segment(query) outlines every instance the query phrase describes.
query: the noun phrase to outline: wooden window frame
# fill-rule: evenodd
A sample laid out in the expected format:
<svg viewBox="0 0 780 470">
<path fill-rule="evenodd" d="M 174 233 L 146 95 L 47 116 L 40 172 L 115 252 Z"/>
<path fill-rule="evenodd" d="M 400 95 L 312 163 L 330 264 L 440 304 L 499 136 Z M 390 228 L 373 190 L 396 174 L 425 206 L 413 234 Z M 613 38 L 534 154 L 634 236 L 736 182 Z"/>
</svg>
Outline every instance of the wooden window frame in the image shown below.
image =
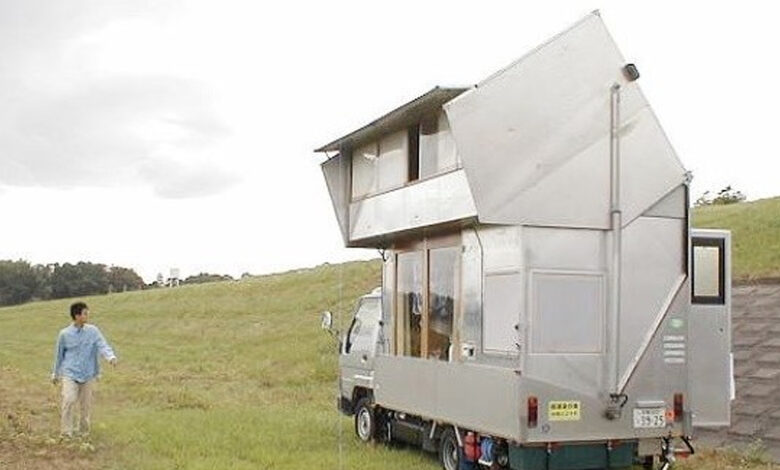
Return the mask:
<svg viewBox="0 0 780 470">
<path fill-rule="evenodd" d="M 407 340 L 398 333 L 404 331 L 400 322 L 406 320 L 401 318 L 398 309 L 398 289 L 399 277 L 398 270 L 399 266 L 398 259 L 399 255 L 407 253 L 419 252 L 422 257 L 422 290 L 423 294 L 420 339 L 420 359 L 428 359 L 428 341 L 430 289 L 430 250 L 442 248 L 460 248 L 462 244 L 460 231 L 456 233 L 433 236 L 398 243 L 394 248 L 394 266 L 393 305 L 393 328 L 395 339 L 392 354 L 396 356 L 406 356 L 403 352 L 403 346 Z M 460 323 L 462 299 L 462 257 L 458 256 L 455 269 L 456 273 L 453 288 L 454 293 L 451 344 L 453 344 L 451 361 L 457 356 L 456 352 L 460 337 L 458 326 Z"/>
</svg>

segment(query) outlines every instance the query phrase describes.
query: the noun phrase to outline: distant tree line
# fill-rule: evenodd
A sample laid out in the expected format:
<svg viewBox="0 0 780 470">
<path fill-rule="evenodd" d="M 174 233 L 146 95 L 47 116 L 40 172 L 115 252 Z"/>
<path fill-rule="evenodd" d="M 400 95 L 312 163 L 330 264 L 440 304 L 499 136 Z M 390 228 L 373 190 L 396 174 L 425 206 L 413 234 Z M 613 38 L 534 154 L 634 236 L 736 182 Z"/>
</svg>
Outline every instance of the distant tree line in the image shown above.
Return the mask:
<svg viewBox="0 0 780 470">
<path fill-rule="evenodd" d="M 103 294 L 114 292 L 138 290 L 145 287 L 143 279 L 133 270 L 128 268 L 85 262 L 43 265 L 39 264 L 33 265 L 23 260 L 0 260 L 0 305 L 13 305 L 35 300 L 45 300 Z"/>
</svg>

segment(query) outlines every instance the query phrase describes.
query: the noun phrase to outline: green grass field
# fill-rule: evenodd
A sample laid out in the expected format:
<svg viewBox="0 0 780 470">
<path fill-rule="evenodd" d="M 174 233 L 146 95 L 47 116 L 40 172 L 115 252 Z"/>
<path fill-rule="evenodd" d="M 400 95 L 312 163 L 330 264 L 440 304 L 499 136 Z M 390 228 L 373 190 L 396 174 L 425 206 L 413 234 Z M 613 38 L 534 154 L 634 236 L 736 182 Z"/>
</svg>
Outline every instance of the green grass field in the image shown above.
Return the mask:
<svg viewBox="0 0 780 470">
<path fill-rule="evenodd" d="M 700 207 L 693 210 L 693 226 L 703 228 L 722 228 L 731 230 L 732 234 L 733 263 L 732 274 L 735 280 L 746 281 L 761 278 L 780 278 L 780 197 L 736 204 Z"/>
<path fill-rule="evenodd" d="M 345 325 L 356 298 L 380 283 L 378 261 L 333 265 L 240 281 L 86 298 L 92 312 L 91 321 L 100 327 L 117 351 L 121 361 L 116 369 L 104 366 L 98 394 L 92 436 L 89 442 L 60 443 L 56 439 L 58 431 L 57 389 L 48 381 L 56 333 L 68 324 L 67 301 L 42 302 L 0 310 L 0 468 L 217 469 L 357 469 L 438 468 L 432 457 L 417 450 L 359 445 L 353 434 L 351 419 L 341 416 L 335 409 L 337 355 L 334 341 L 319 328 L 319 313 L 327 308 Z"/>
<path fill-rule="evenodd" d="M 333 311 L 342 329 L 347 325 L 355 299 L 380 284 L 379 261 L 331 265 L 245 280 L 86 298 L 92 310 L 91 321 L 101 327 L 121 358 L 117 369 L 105 368 L 99 387 L 93 433 L 89 441 L 58 442 L 58 390 L 48 381 L 57 331 L 68 324 L 68 300 L 34 303 L 0 310 L 0 469 L 305 469 L 439 469 L 434 457 L 419 450 L 360 445 L 354 436 L 351 420 L 335 411 L 337 356 L 334 340 L 319 329 L 319 313 L 325 309 Z M 780 198 L 728 206 L 707 207 L 694 210 L 695 226 L 727 228 L 733 231 L 735 277 L 746 279 L 780 275 Z M 776 469 L 752 455 L 711 452 L 687 462 L 684 468 Z"/>
</svg>

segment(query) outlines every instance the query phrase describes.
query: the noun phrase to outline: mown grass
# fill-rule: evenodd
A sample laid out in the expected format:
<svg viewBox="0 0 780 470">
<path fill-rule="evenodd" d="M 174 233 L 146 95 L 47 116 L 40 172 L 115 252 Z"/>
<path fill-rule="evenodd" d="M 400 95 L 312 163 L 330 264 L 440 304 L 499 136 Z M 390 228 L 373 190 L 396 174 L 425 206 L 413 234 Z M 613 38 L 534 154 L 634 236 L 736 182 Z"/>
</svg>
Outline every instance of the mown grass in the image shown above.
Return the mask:
<svg viewBox="0 0 780 470">
<path fill-rule="evenodd" d="M 741 448 L 729 447 L 718 449 L 699 449 L 695 455 L 678 461 L 675 465 L 676 470 L 779 470 L 780 465 L 773 463 L 762 441 L 755 441 Z"/>
<path fill-rule="evenodd" d="M 736 204 L 699 207 L 693 211 L 693 226 L 700 228 L 719 228 L 732 230 L 732 274 L 734 279 L 740 281 L 748 281 L 763 278 L 780 278 L 780 197 Z"/>
<path fill-rule="evenodd" d="M 91 321 L 100 327 L 117 351 L 121 361 L 116 369 L 105 368 L 99 387 L 93 433 L 89 442 L 58 443 L 57 439 L 57 390 L 48 381 L 56 333 L 68 323 L 67 308 L 71 300 L 35 303 L 0 311 L 0 468 L 217 469 L 297 469 L 308 468 L 353 469 L 438 468 L 432 457 L 419 451 L 360 445 L 353 436 L 352 422 L 335 410 L 337 356 L 333 339 L 319 329 L 319 312 L 328 309 L 334 312 L 337 324 L 346 325 L 355 299 L 380 283 L 378 261 L 333 265 L 240 281 L 86 298 L 92 310 Z"/>
</svg>

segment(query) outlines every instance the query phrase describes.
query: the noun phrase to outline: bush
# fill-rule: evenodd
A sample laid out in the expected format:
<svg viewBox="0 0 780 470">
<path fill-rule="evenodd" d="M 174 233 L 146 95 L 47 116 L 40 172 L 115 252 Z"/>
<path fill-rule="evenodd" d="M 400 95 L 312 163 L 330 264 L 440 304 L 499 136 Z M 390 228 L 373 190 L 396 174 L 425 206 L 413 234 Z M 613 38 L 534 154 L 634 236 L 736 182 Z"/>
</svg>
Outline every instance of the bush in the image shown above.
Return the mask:
<svg viewBox="0 0 780 470">
<path fill-rule="evenodd" d="M 713 205 L 725 205 L 739 203 L 745 201 L 746 197 L 741 191 L 735 190 L 729 185 L 719 191 L 716 196 L 712 197 L 710 191 L 705 191 L 694 203 L 694 207 L 699 207 Z"/>
</svg>

